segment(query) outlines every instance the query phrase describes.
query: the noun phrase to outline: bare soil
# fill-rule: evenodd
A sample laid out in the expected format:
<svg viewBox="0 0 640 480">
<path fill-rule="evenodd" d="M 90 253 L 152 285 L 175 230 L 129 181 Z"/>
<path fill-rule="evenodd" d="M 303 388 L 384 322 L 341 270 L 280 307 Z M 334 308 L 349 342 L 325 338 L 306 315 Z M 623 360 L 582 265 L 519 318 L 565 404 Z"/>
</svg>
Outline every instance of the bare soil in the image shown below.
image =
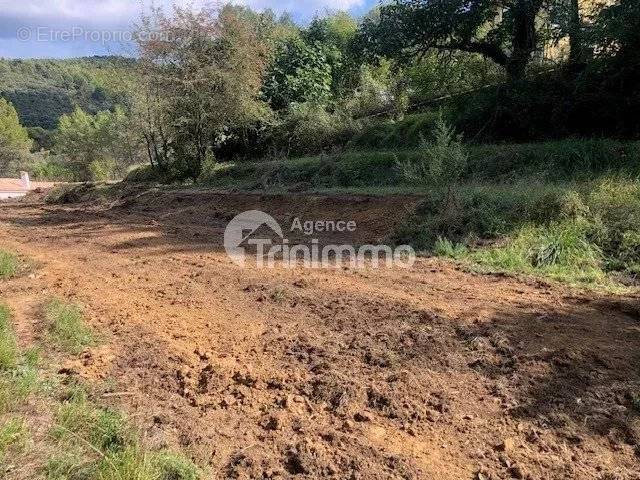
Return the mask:
<svg viewBox="0 0 640 480">
<path fill-rule="evenodd" d="M 435 259 L 420 259 L 412 269 L 329 269 L 325 270 L 240 268 L 229 260 L 220 244 L 226 223 L 237 213 L 256 207 L 281 220 L 294 218 L 355 220 L 360 228 L 346 240 L 356 243 L 380 241 L 416 206 L 417 198 L 295 195 L 272 196 L 178 191 L 137 193 L 114 201 L 49 206 L 36 199 L 0 205 L 0 248 L 13 249 L 32 262 L 31 274 L 0 285 L 0 296 L 15 306 L 22 342 L 39 333 L 37 306 L 53 295 L 80 303 L 103 342 L 64 366 L 64 371 L 97 384 L 116 383 L 110 401 L 125 409 L 144 428 L 151 443 L 183 449 L 210 472 L 211 478 L 464 479 L 640 479 L 640 296 L 615 296 L 581 291 L 533 279 L 474 274 L 455 264 Z"/>
</svg>

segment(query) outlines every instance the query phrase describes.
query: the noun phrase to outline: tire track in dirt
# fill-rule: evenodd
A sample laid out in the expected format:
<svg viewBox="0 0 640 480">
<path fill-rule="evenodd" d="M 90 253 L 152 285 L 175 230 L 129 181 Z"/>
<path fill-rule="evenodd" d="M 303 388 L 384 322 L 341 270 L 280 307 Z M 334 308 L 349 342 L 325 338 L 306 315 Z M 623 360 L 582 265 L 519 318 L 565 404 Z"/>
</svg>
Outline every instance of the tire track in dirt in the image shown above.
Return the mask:
<svg viewBox="0 0 640 480">
<path fill-rule="evenodd" d="M 469 274 L 441 261 L 420 260 L 412 270 L 316 271 L 239 269 L 225 257 L 215 239 L 194 234 L 197 205 L 187 218 L 177 217 L 169 199 L 160 196 L 145 204 L 122 209 L 51 207 L 20 204 L 2 208 L 0 242 L 41 263 L 38 273 L 53 293 L 85 303 L 92 324 L 104 335 L 104 345 L 89 351 L 68 368 L 93 381 L 115 378 L 123 388 L 139 394 L 120 401 L 144 423 L 153 441 L 185 448 L 220 478 L 328 477 L 469 479 L 481 471 L 496 478 L 637 478 L 637 418 L 627 394 L 639 387 L 640 321 L 628 314 L 639 299 L 589 296 L 539 282 Z M 225 218 L 250 204 L 250 199 L 218 198 L 218 218 Z M 323 216 L 330 218 L 331 210 L 324 204 Z M 290 210 L 274 200 L 276 210 Z M 219 221 L 207 228 L 221 230 Z"/>
</svg>

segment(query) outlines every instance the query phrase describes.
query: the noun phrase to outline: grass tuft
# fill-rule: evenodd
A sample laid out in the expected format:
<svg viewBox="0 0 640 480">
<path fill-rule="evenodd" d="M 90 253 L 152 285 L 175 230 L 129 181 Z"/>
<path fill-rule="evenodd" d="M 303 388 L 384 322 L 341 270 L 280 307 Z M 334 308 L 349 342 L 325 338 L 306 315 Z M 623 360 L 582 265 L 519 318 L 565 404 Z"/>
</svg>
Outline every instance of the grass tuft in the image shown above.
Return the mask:
<svg viewBox="0 0 640 480">
<path fill-rule="evenodd" d="M 196 480 L 201 477 L 199 471 L 195 465 L 183 456 L 164 451 L 152 452 L 142 446 L 139 439 L 122 414 L 113 410 L 99 407 L 91 402 L 85 389 L 77 385 L 72 385 L 66 393 L 66 397 L 58 408 L 55 417 L 55 424 L 52 430 L 52 436 L 67 453 L 50 459 L 47 469 L 47 479 L 54 480 L 72 478 L 93 478 L 103 480 Z"/>
<path fill-rule="evenodd" d="M 8 307 L 0 304 L 0 370 L 5 371 L 15 368 L 18 362 L 19 356 L 19 352 L 16 339 L 11 324 L 11 313 Z"/>
<path fill-rule="evenodd" d="M 50 324 L 49 331 L 51 338 L 56 345 L 66 351 L 73 354 L 79 354 L 86 348 L 95 344 L 94 336 L 90 328 L 85 324 L 82 312 L 77 305 L 68 304 L 56 299 L 50 302 L 46 307 L 46 317 Z"/>
<path fill-rule="evenodd" d="M 468 255 L 468 250 L 466 246 L 460 243 L 455 243 L 446 238 L 438 237 L 434 245 L 433 250 L 434 255 L 451 259 L 458 260 L 464 259 Z"/>
<path fill-rule="evenodd" d="M 20 264 L 18 257 L 12 253 L 0 250 L 0 279 L 8 279 L 15 276 L 18 271 Z"/>
<path fill-rule="evenodd" d="M 5 421 L 4 424 L 0 425 L 0 461 L 3 460 L 7 453 L 12 450 L 19 450 L 24 447 L 28 434 L 25 422 L 19 418 L 16 418 Z"/>
</svg>

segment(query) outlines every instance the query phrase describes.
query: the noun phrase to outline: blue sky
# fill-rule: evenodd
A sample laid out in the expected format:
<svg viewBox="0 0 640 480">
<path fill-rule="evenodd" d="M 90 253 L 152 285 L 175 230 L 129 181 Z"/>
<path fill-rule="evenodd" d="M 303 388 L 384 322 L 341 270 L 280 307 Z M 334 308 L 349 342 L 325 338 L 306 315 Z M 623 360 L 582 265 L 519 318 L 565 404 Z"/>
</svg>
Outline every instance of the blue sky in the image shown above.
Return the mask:
<svg viewBox="0 0 640 480">
<path fill-rule="evenodd" d="M 131 26 L 139 17 L 141 11 L 149 6 L 152 0 L 0 0 L 0 58 L 67 58 L 81 56 L 133 53 L 129 42 Z M 306 22 L 315 15 L 331 10 L 347 10 L 359 16 L 376 4 L 378 0 L 234 0 L 234 3 L 247 5 L 258 10 L 270 8 L 278 12 L 289 11 L 300 24 Z M 205 0 L 177 0 L 178 5 L 198 7 Z M 155 0 L 155 4 L 169 5 L 172 0 Z"/>
</svg>

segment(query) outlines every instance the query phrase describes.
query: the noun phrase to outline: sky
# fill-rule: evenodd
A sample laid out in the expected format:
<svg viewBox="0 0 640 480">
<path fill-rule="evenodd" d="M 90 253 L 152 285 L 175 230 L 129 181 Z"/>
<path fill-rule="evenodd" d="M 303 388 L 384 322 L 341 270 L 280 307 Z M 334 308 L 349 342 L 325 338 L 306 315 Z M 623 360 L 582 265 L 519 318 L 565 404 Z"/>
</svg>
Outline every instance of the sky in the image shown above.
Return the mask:
<svg viewBox="0 0 640 480">
<path fill-rule="evenodd" d="M 130 43 L 132 26 L 139 18 L 141 12 L 148 8 L 153 0 L 0 0 L 0 58 L 68 58 L 97 55 L 134 54 Z M 297 22 L 304 24 L 316 15 L 327 11 L 346 10 L 357 16 L 363 14 L 376 4 L 378 0 L 234 0 L 234 3 L 247 5 L 257 10 L 270 8 L 278 13 L 289 12 Z M 197 7 L 205 0 L 175 0 L 180 5 Z M 155 0 L 155 5 L 170 5 L 172 0 Z"/>
</svg>

